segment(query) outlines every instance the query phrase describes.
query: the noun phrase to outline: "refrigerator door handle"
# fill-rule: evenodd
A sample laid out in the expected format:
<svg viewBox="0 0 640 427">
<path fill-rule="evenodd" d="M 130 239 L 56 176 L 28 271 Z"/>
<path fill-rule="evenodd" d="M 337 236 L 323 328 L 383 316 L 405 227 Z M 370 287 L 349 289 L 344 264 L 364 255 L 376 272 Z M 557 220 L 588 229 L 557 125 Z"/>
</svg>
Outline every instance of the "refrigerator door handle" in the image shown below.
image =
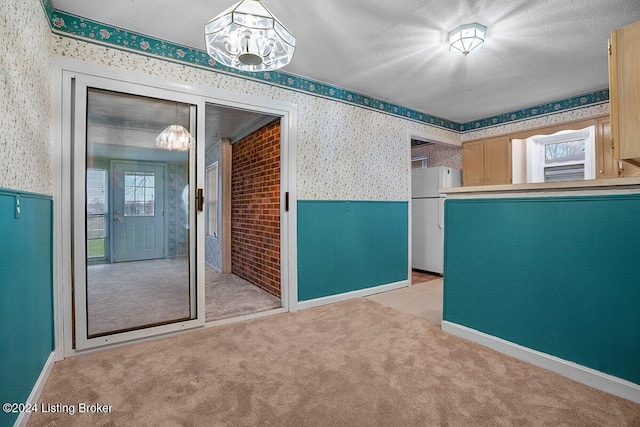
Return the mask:
<svg viewBox="0 0 640 427">
<path fill-rule="evenodd" d="M 442 231 L 444 228 L 444 204 L 445 198 L 441 197 L 438 200 L 438 226 Z"/>
</svg>

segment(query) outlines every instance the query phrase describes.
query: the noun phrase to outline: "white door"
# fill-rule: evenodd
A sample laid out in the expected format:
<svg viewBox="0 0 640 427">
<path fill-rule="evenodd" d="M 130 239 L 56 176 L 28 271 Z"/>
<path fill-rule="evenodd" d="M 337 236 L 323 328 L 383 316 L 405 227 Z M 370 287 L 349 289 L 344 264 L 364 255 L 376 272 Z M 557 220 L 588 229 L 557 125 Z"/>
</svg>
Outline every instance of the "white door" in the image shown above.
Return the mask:
<svg viewBox="0 0 640 427">
<path fill-rule="evenodd" d="M 155 259 L 165 257 L 164 195 L 165 169 L 164 164 L 135 162 L 111 161 L 112 191 L 112 215 L 113 245 L 112 258 L 114 262 L 118 262 Z"/>
<path fill-rule="evenodd" d="M 204 186 L 204 101 L 191 95 L 170 90 L 75 73 L 67 80 L 72 101 L 72 132 L 73 172 L 71 184 L 73 188 L 73 293 L 74 351 L 147 337 L 204 325 L 204 266 L 202 252 L 204 246 L 202 229 L 205 217 L 196 204 L 197 189 Z M 170 125 L 183 126 L 194 139 L 183 150 L 169 149 L 156 143 L 157 136 Z M 107 177 L 97 185 L 95 176 Z M 104 248 L 112 256 L 100 256 Z M 106 186 L 105 195 L 97 191 Z"/>
</svg>

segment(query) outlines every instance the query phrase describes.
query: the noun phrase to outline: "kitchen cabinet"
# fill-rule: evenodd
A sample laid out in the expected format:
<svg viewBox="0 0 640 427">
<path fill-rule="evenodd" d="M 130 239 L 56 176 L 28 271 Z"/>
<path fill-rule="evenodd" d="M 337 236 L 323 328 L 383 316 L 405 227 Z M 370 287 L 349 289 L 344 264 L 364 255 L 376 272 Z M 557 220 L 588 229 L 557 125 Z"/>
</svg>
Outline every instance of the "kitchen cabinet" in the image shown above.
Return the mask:
<svg viewBox="0 0 640 427">
<path fill-rule="evenodd" d="M 640 39 L 640 21 L 612 31 L 609 43 L 609 69 L 610 91 L 611 125 L 611 131 L 614 142 L 618 147 L 619 159 L 640 166 L 640 105 Z"/>
<path fill-rule="evenodd" d="M 620 164 L 620 176 L 623 177 L 639 177 L 640 175 L 640 167 L 634 165 L 623 161 L 621 161 Z"/>
<path fill-rule="evenodd" d="M 619 176 L 619 168 L 615 146 L 611 134 L 610 117 L 603 117 L 595 121 L 596 163 L 596 179 L 611 178 L 615 178 Z"/>
<path fill-rule="evenodd" d="M 463 143 L 463 186 L 484 185 L 490 185 L 507 184 L 511 183 L 511 144 L 508 135 Z"/>
</svg>

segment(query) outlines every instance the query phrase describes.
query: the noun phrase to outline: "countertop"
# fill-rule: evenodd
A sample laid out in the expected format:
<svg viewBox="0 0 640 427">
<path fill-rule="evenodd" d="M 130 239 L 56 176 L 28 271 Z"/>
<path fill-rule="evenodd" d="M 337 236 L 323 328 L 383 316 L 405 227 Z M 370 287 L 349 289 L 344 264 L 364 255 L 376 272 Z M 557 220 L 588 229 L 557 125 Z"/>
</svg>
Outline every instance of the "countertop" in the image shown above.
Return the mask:
<svg viewBox="0 0 640 427">
<path fill-rule="evenodd" d="M 450 197 L 474 195 L 472 196 L 483 195 L 487 196 L 498 195 L 515 195 L 515 193 L 521 193 L 539 196 L 540 195 L 554 195 L 558 193 L 567 193 L 571 194 L 595 192 L 601 194 L 604 192 L 619 193 L 640 193 L 640 177 L 600 179 L 577 181 L 558 182 L 550 183 L 532 183 L 478 186 L 457 187 L 445 189 L 439 193 Z"/>
</svg>

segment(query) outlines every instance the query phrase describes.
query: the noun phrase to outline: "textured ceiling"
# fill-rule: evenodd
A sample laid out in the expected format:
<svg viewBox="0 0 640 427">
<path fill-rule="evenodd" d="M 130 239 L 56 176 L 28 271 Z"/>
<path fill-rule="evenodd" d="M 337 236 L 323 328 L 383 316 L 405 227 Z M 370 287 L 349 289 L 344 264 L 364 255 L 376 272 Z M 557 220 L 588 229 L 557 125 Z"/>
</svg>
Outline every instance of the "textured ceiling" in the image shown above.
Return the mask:
<svg viewBox="0 0 640 427">
<path fill-rule="evenodd" d="M 298 39 L 294 59 L 283 71 L 350 90 L 439 117 L 461 123 L 608 88 L 607 43 L 611 30 L 640 20 L 640 0 L 505 0 L 483 1 L 466 0 L 442 1 L 406 0 L 399 2 L 384 0 L 321 0 L 298 2 L 282 0 L 262 1 Z M 191 0 L 187 2 L 164 0 L 52 0 L 56 9 L 129 30 L 204 50 L 203 25 L 232 4 L 234 0 Z M 465 57 L 448 52 L 447 33 L 459 25 L 478 21 L 489 28 L 484 48 Z"/>
</svg>

